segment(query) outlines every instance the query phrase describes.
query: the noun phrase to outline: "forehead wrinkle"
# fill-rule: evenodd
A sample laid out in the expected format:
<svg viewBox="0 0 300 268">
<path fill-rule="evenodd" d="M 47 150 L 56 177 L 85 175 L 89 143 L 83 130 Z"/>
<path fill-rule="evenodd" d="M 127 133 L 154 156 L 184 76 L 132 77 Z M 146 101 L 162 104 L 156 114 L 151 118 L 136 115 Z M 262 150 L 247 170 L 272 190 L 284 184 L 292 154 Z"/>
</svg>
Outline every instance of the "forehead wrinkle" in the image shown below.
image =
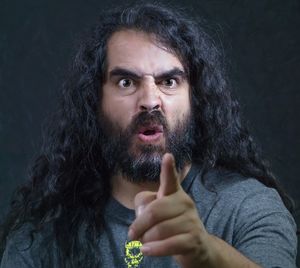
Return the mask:
<svg viewBox="0 0 300 268">
<path fill-rule="evenodd" d="M 110 71 L 109 72 L 109 76 L 120 76 L 125 75 L 123 76 L 129 75 L 127 76 L 132 76 L 139 79 L 149 76 L 155 78 L 153 79 L 158 79 L 164 77 L 175 75 L 186 76 L 186 74 L 184 70 L 182 68 L 178 67 L 174 67 L 164 71 L 154 72 L 153 73 L 143 72 L 139 70 L 133 70 L 130 68 L 125 68 L 117 66 Z"/>
</svg>

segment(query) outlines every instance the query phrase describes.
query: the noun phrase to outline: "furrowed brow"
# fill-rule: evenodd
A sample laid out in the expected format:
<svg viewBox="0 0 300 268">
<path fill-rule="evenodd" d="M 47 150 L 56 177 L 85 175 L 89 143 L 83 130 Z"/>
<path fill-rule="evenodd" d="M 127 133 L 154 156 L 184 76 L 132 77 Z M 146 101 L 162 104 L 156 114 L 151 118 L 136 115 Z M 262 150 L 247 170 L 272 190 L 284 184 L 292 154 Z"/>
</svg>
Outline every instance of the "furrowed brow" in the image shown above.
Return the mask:
<svg viewBox="0 0 300 268">
<path fill-rule="evenodd" d="M 109 72 L 109 76 L 110 78 L 116 76 L 121 76 L 128 77 L 134 79 L 141 79 L 141 76 L 138 74 L 127 69 L 117 67 L 117 68 L 114 69 Z"/>
<path fill-rule="evenodd" d="M 124 68 L 116 67 L 116 68 L 111 70 L 109 73 L 109 77 L 111 78 L 115 76 L 119 77 L 121 76 L 128 77 L 134 79 L 141 80 L 144 74 L 138 74 L 130 70 Z M 154 78 L 157 80 L 161 80 L 176 76 L 178 76 L 184 79 L 186 79 L 186 72 L 181 69 L 176 67 L 172 69 L 167 71 L 162 72 L 156 75 L 154 75 Z"/>
<path fill-rule="evenodd" d="M 180 78 L 186 79 L 186 75 L 185 71 L 182 70 L 178 68 L 174 68 L 172 69 L 167 71 L 156 75 L 154 79 L 161 80 L 172 77 L 177 76 L 182 77 Z"/>
</svg>

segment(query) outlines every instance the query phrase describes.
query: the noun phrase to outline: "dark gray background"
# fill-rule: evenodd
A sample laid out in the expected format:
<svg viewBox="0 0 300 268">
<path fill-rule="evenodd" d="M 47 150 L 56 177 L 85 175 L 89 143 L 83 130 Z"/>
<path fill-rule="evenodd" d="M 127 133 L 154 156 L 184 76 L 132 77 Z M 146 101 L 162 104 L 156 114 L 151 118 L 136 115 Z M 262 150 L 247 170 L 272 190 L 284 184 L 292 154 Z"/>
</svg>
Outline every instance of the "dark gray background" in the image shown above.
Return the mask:
<svg viewBox="0 0 300 268">
<path fill-rule="evenodd" d="M 300 223 L 299 164 L 300 160 L 299 125 L 300 42 L 299 38 L 300 28 L 300 7 L 299 0 L 272 0 L 236 1 L 232 0 L 182 1 L 167 1 L 167 3 L 185 7 L 192 14 L 201 16 L 208 20 L 217 43 L 222 42 L 222 48 L 227 56 L 228 67 L 235 92 L 241 103 L 243 113 L 257 141 L 262 147 L 265 156 L 270 162 L 275 173 L 297 204 L 297 209 L 294 215 L 299 226 Z M 0 218 L 7 212 L 10 197 L 14 189 L 27 178 L 27 167 L 38 152 L 41 139 L 41 125 L 44 118 L 53 110 L 64 74 L 75 48 L 74 44 L 79 34 L 96 19 L 99 12 L 124 1 L 78 0 L 55 1 L 45 0 L 0 0 Z"/>
</svg>

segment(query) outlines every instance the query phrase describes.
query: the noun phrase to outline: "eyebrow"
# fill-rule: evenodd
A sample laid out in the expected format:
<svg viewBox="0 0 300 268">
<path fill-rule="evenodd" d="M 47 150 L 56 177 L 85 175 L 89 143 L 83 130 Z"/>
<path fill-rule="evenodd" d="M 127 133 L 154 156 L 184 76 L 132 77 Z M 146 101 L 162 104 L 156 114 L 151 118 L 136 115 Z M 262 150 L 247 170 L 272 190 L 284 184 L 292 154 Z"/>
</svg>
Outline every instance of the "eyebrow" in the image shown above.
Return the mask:
<svg viewBox="0 0 300 268">
<path fill-rule="evenodd" d="M 122 76 L 129 77 L 133 79 L 137 79 L 138 80 L 142 78 L 144 74 L 135 72 L 124 68 L 117 67 L 115 68 L 109 72 L 109 76 L 110 78 L 116 76 Z M 175 76 L 179 76 L 185 79 L 186 77 L 186 72 L 181 69 L 177 67 L 175 67 L 170 70 L 166 71 L 164 71 L 156 75 L 154 75 L 155 80 L 162 80 L 171 77 Z"/>
</svg>

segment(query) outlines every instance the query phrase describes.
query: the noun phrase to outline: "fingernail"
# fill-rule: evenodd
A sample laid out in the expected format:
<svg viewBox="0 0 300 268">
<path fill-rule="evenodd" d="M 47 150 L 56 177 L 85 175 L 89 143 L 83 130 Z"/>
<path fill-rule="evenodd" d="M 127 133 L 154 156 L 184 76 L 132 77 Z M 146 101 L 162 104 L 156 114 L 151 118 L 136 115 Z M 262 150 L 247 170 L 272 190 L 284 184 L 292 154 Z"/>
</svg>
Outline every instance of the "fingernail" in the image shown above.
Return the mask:
<svg viewBox="0 0 300 268">
<path fill-rule="evenodd" d="M 128 236 L 130 240 L 133 240 L 134 237 L 134 233 L 132 229 L 129 229 Z"/>
<path fill-rule="evenodd" d="M 150 254 L 151 250 L 151 248 L 147 246 L 145 246 L 143 245 L 140 250 L 141 250 L 143 254 L 147 255 Z"/>
</svg>

